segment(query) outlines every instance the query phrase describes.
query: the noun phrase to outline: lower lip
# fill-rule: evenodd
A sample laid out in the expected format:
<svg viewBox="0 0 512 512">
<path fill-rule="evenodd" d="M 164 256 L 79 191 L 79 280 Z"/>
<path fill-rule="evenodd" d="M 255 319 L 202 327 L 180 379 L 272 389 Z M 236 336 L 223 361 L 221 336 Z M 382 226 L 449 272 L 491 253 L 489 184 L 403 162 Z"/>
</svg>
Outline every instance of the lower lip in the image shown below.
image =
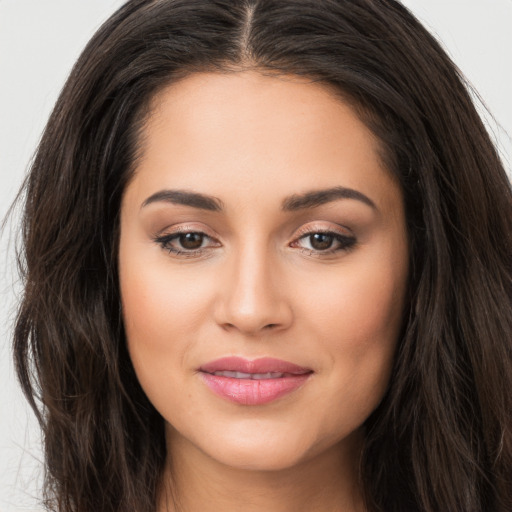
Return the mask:
<svg viewBox="0 0 512 512">
<path fill-rule="evenodd" d="M 201 372 L 201 377 L 208 387 L 216 394 L 232 402 L 244 405 L 262 405 L 273 401 L 292 392 L 302 386 L 306 381 L 310 377 L 311 373 L 297 375 L 272 379 L 241 379 L 219 376 L 211 374 L 205 372 Z"/>
</svg>

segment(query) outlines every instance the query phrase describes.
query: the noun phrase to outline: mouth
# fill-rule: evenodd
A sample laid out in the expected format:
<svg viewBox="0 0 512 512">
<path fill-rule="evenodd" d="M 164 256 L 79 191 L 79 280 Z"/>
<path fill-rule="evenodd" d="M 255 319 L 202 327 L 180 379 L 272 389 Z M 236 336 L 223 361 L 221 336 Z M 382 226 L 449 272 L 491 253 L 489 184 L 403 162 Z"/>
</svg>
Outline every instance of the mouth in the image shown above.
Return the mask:
<svg viewBox="0 0 512 512">
<path fill-rule="evenodd" d="M 265 358 L 250 360 L 238 357 L 229 357 L 216 360 L 203 365 L 199 369 L 200 376 L 209 389 L 222 398 L 241 405 L 262 405 L 278 399 L 302 387 L 313 373 L 312 369 L 299 366 L 286 361 L 270 358 Z"/>
<path fill-rule="evenodd" d="M 291 377 L 295 375 L 290 373 L 271 372 L 263 373 L 248 373 L 232 371 L 217 371 L 210 374 L 223 377 L 226 377 L 239 379 L 243 379 L 262 380 L 273 379 L 287 377 Z"/>
</svg>

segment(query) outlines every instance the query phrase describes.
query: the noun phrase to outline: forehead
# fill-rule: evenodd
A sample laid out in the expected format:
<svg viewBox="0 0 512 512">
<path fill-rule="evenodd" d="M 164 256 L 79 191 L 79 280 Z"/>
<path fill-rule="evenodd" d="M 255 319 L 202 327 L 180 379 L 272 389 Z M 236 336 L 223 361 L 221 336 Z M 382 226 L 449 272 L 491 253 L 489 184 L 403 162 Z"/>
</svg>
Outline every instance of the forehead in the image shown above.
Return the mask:
<svg viewBox="0 0 512 512">
<path fill-rule="evenodd" d="M 143 131 L 142 155 L 135 173 L 135 187 L 148 195 L 161 187 L 203 190 L 217 196 L 233 195 L 253 200 L 263 194 L 266 200 L 275 195 L 276 201 L 289 194 L 319 188 L 342 186 L 359 189 L 368 194 L 375 194 L 385 201 L 387 188 L 398 188 L 381 162 L 381 144 L 348 104 L 323 85 L 293 76 L 275 77 L 252 71 L 228 74 L 212 73 L 196 73 L 161 90 L 153 99 L 149 115 Z"/>
</svg>

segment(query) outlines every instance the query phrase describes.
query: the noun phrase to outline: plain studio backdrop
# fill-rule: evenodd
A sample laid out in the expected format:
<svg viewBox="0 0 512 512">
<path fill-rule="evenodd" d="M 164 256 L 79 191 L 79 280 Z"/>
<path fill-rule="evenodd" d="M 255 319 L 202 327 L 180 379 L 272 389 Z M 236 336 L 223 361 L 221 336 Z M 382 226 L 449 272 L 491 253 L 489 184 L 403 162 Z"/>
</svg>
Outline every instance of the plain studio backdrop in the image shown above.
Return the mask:
<svg viewBox="0 0 512 512">
<path fill-rule="evenodd" d="M 104 20 L 122 4 L 124 0 L 0 0 L 0 219 L 4 217 L 21 183 L 51 109 L 72 66 L 85 44 Z M 480 107 L 510 174 L 512 155 L 512 32 L 512 0 L 405 0 L 403 1 L 438 38 L 477 91 L 493 117 Z M 11 360 L 11 334 L 15 311 L 16 295 L 20 290 L 15 268 L 14 243 L 17 236 L 17 220 L 15 215 L 0 238 L 0 512 L 42 511 L 38 501 L 42 475 L 40 439 L 36 422 L 17 385 Z"/>
</svg>

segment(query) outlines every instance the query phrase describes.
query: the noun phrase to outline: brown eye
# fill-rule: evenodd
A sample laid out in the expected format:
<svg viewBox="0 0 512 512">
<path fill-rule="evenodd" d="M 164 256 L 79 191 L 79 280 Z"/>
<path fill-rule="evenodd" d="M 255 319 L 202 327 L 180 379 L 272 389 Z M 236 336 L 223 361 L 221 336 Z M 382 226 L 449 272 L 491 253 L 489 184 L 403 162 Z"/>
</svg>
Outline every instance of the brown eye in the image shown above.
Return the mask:
<svg viewBox="0 0 512 512">
<path fill-rule="evenodd" d="M 186 233 L 179 235 L 178 241 L 180 245 L 183 249 L 190 250 L 194 250 L 199 249 L 203 245 L 204 237 L 203 233 L 196 233 L 192 232 L 190 233 Z"/>
<path fill-rule="evenodd" d="M 291 246 L 301 248 L 306 254 L 320 256 L 318 257 L 332 255 L 339 252 L 350 250 L 356 243 L 356 238 L 332 231 L 318 231 L 308 233 L 302 236 L 293 242 L 292 242 Z"/>
<path fill-rule="evenodd" d="M 177 232 L 158 236 L 153 239 L 164 250 L 177 257 L 189 258 L 198 257 L 206 252 L 211 253 L 211 250 L 222 246 L 219 241 L 200 231 L 190 231 L 188 232 Z"/>
<path fill-rule="evenodd" d="M 334 235 L 327 233 L 315 233 L 309 236 L 310 245 L 312 249 L 320 251 L 330 249 L 334 241 Z"/>
</svg>

